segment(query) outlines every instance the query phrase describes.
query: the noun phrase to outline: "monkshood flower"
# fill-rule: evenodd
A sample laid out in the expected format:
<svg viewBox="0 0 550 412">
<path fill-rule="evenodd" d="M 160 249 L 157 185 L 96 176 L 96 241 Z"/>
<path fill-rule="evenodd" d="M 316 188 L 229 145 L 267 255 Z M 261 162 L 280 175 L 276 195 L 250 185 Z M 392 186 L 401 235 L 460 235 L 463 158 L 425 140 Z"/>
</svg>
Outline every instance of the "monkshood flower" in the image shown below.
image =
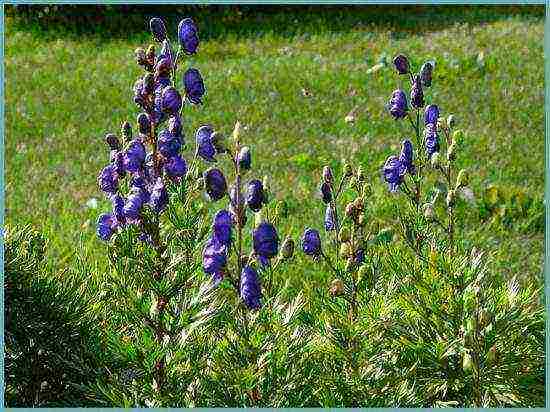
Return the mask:
<svg viewBox="0 0 550 412">
<path fill-rule="evenodd" d="M 425 124 L 437 124 L 437 123 L 439 116 L 439 109 L 437 105 L 431 104 L 426 107 L 425 112 Z"/>
<path fill-rule="evenodd" d="M 327 204 L 331 202 L 332 200 L 332 192 L 331 185 L 327 182 L 326 181 L 321 184 L 320 190 L 323 202 Z"/>
<path fill-rule="evenodd" d="M 421 80 L 419 75 L 415 75 L 413 79 L 413 81 L 411 89 L 411 103 L 412 107 L 416 108 L 420 108 L 424 106 L 424 97 L 422 87 Z"/>
<path fill-rule="evenodd" d="M 130 172 L 136 172 L 140 170 L 143 166 L 145 160 L 146 154 L 146 150 L 140 139 L 135 139 L 130 142 L 129 146 L 124 155 L 124 165 L 126 170 Z"/>
<path fill-rule="evenodd" d="M 326 207 L 324 223 L 326 231 L 330 231 L 335 230 L 336 226 L 335 225 L 335 217 L 334 212 L 332 207 L 329 203 Z"/>
<path fill-rule="evenodd" d="M 251 153 L 249 147 L 245 146 L 240 149 L 240 150 L 237 156 L 236 161 L 238 163 L 240 171 L 250 170 L 251 166 Z"/>
<path fill-rule="evenodd" d="M 253 267 L 249 266 L 245 266 L 242 270 L 240 278 L 240 294 L 241 298 L 249 309 L 256 309 L 260 308 L 261 289 L 259 281 L 258 273 Z"/>
<path fill-rule="evenodd" d="M 124 152 L 120 151 L 117 151 L 113 156 L 112 163 L 119 178 L 124 178 L 126 174 L 126 171 L 124 161 Z"/>
<path fill-rule="evenodd" d="M 145 113 L 140 113 L 137 118 L 138 128 L 140 134 L 147 136 L 149 136 L 151 132 L 151 122 L 148 115 Z"/>
<path fill-rule="evenodd" d="M 383 168 L 384 179 L 388 183 L 390 192 L 396 192 L 399 186 L 403 181 L 404 174 L 402 173 L 403 167 L 397 156 L 391 155 L 386 161 Z"/>
<path fill-rule="evenodd" d="M 111 150 L 117 151 L 120 150 L 120 144 L 119 140 L 116 135 L 112 133 L 108 133 L 105 137 L 105 141 Z"/>
<path fill-rule="evenodd" d="M 216 161 L 215 157 L 216 151 L 214 145 L 212 141 L 212 136 L 214 132 L 213 128 L 208 125 L 202 125 L 196 132 L 196 146 L 197 154 L 202 158 L 207 161 L 214 162 Z"/>
<path fill-rule="evenodd" d="M 107 241 L 111 238 L 115 231 L 117 227 L 117 223 L 116 219 L 113 215 L 109 213 L 110 214 L 103 214 L 99 216 L 97 223 L 97 234 L 102 240 Z"/>
<path fill-rule="evenodd" d="M 188 18 L 181 20 L 178 26 L 178 39 L 184 53 L 190 55 L 195 54 L 199 45 L 198 30 L 195 24 L 191 18 Z"/>
<path fill-rule="evenodd" d="M 151 191 L 150 198 L 150 202 L 153 208 L 156 213 L 161 213 L 165 209 L 167 205 L 169 200 L 168 193 L 164 184 L 163 180 L 159 177 L 156 182 Z"/>
<path fill-rule="evenodd" d="M 177 155 L 180 151 L 182 144 L 181 139 L 171 133 L 167 130 L 162 130 L 158 136 L 157 147 L 160 153 L 165 157 L 171 157 Z"/>
<path fill-rule="evenodd" d="M 255 179 L 249 182 L 247 186 L 246 195 L 246 204 L 252 211 L 257 212 L 260 210 L 265 202 L 265 196 L 262 181 Z"/>
<path fill-rule="evenodd" d="M 108 194 L 113 194 L 117 192 L 118 188 L 118 174 L 116 173 L 115 166 L 110 164 L 102 169 L 97 179 L 99 187 L 102 191 Z"/>
<path fill-rule="evenodd" d="M 171 86 L 167 86 L 162 90 L 161 101 L 161 107 L 162 111 L 172 114 L 177 114 L 180 110 L 182 106 L 182 98 L 178 90 Z"/>
<path fill-rule="evenodd" d="M 170 64 L 170 66 L 173 66 L 175 62 L 174 61 L 174 57 L 172 49 L 170 44 L 168 40 L 167 39 L 163 41 L 163 43 L 162 48 L 159 57 L 158 55 L 158 59 L 167 59 Z"/>
<path fill-rule="evenodd" d="M 398 73 L 402 75 L 403 74 L 408 74 L 410 69 L 409 67 L 409 63 L 407 57 L 401 54 L 399 54 L 394 58 L 393 63 Z"/>
<path fill-rule="evenodd" d="M 123 209 L 123 213 L 126 219 L 131 221 L 135 221 L 139 219 L 142 207 L 147 197 L 144 193 L 145 191 L 139 189 L 137 190 L 133 190 L 128 197 Z"/>
<path fill-rule="evenodd" d="M 155 17 L 150 20 L 149 24 L 151 32 L 154 38 L 157 42 L 163 42 L 166 38 L 166 33 L 167 33 L 165 25 L 162 19 L 158 18 L 159 17 Z"/>
<path fill-rule="evenodd" d="M 168 119 L 167 129 L 170 134 L 174 136 L 180 137 L 182 133 L 182 123 L 181 118 L 179 114 L 175 114 Z"/>
<path fill-rule="evenodd" d="M 303 235 L 301 240 L 302 248 L 303 252 L 308 255 L 315 257 L 320 255 L 321 251 L 321 241 L 319 233 L 317 230 L 310 228 L 306 228 Z"/>
<path fill-rule="evenodd" d="M 208 240 L 203 250 L 202 261 L 203 269 L 205 273 L 212 275 L 216 277 L 221 277 L 227 262 L 227 258 L 228 248 L 213 237 L 208 239 Z"/>
<path fill-rule="evenodd" d="M 202 77 L 199 71 L 195 68 L 191 68 L 186 71 L 184 75 L 184 86 L 186 94 L 187 99 L 193 104 L 201 104 L 202 100 L 201 99 L 205 92 L 205 89 Z"/>
<path fill-rule="evenodd" d="M 227 191 L 227 183 L 224 175 L 219 169 L 215 168 L 211 168 L 204 173 L 204 178 L 206 191 L 209 197 L 213 201 L 217 201 L 224 197 Z"/>
<path fill-rule="evenodd" d="M 279 238 L 275 227 L 271 223 L 265 222 L 261 222 L 253 232 L 253 243 L 254 251 L 259 258 L 270 259 L 277 255 L 279 246 Z"/>
<path fill-rule="evenodd" d="M 416 174 L 415 173 L 415 167 L 413 163 L 413 144 L 407 139 L 402 142 L 402 149 L 399 158 L 401 164 L 403 169 L 403 174 L 407 172 L 412 175 Z"/>
<path fill-rule="evenodd" d="M 429 87 L 431 86 L 432 78 L 433 64 L 430 62 L 425 62 L 422 66 L 420 72 L 420 76 L 422 84 L 425 87 Z"/>
<path fill-rule="evenodd" d="M 164 169 L 167 175 L 171 177 L 182 177 L 186 175 L 187 171 L 187 165 L 184 159 L 180 155 L 176 154 L 165 161 L 164 165 Z"/>
<path fill-rule="evenodd" d="M 427 155 L 430 160 L 434 153 L 439 152 L 440 147 L 439 146 L 439 138 L 437 132 L 437 125 L 434 123 L 428 123 L 425 127 L 424 132 L 425 146 Z"/>
<path fill-rule="evenodd" d="M 215 239 L 220 243 L 228 247 L 231 245 L 231 237 L 233 222 L 232 217 L 229 211 L 224 209 L 217 212 L 214 218 L 212 227 L 213 231 L 213 235 Z"/>
<path fill-rule="evenodd" d="M 392 116 L 396 119 L 404 118 L 406 116 L 408 109 L 407 103 L 406 96 L 403 90 L 397 89 L 392 94 L 389 104 L 389 110 Z"/>
<path fill-rule="evenodd" d="M 125 220 L 124 210 L 125 202 L 124 198 L 118 194 L 116 194 L 111 198 L 113 207 L 113 214 L 118 222 L 122 223 L 123 224 Z"/>
</svg>

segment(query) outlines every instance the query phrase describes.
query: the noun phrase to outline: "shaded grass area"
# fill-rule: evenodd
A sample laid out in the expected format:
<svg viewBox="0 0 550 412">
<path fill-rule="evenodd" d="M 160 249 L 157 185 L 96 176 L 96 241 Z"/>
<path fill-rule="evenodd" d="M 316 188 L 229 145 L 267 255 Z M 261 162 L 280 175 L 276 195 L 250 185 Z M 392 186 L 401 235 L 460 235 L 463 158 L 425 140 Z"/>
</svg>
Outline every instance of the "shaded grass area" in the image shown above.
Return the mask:
<svg viewBox="0 0 550 412">
<path fill-rule="evenodd" d="M 401 83 L 389 66 L 370 74 L 366 71 L 381 59 L 402 52 L 410 56 L 416 68 L 426 59 L 435 59 L 434 92 L 426 91 L 427 100 L 439 104 L 444 115 L 454 113 L 466 134 L 457 165 L 469 168 L 476 204 L 464 207 L 465 224 L 471 244 L 496 251 L 495 268 L 507 276 L 517 275 L 525 279 L 542 279 L 543 126 L 543 7 L 434 7 L 402 8 L 372 7 L 312 8 L 308 9 L 243 7 L 239 13 L 220 7 L 216 9 L 192 8 L 190 13 L 199 24 L 203 40 L 200 53 L 188 62 L 202 71 L 208 91 L 204 106 L 188 108 L 184 127 L 189 144 L 198 125 L 209 122 L 228 135 L 237 119 L 245 125 L 244 141 L 253 147 L 253 175 L 269 175 L 275 197 L 286 200 L 289 214 L 280 230 L 297 238 L 305 226 L 322 227 L 323 208 L 316 194 L 321 167 L 328 162 L 337 168 L 341 158 L 364 167 L 374 186 L 374 205 L 384 226 L 394 223 L 389 207 L 399 199 L 389 196 L 380 178 L 380 167 L 387 156 L 398 150 L 399 141 L 409 133 L 404 123 L 393 122 L 384 107 L 391 93 Z M 96 174 L 109 158 L 101 137 L 108 131 L 117 131 L 124 120 L 133 120 L 139 112 L 131 100 L 133 82 L 142 72 L 133 62 L 133 49 L 150 41 L 140 13 L 73 28 L 54 24 L 48 28 L 20 19 L 8 19 L 6 34 L 6 215 L 8 224 L 30 223 L 43 230 L 50 242 L 48 257 L 58 269 L 70 265 L 75 254 L 89 253 L 91 259 L 105 265 L 104 248 L 94 235 L 96 217 L 109 207 L 95 185 Z M 480 212 L 480 200 L 491 183 L 507 191 L 517 187 L 535 206 L 507 222 L 499 206 L 490 216 Z M 289 274 L 298 286 L 326 281 L 322 274 L 312 273 L 300 258 Z M 352 125 L 343 120 L 353 108 L 358 117 Z M 119 31 L 105 29 L 122 20 Z M 175 32 L 177 8 L 170 24 Z M 143 14 L 157 12 L 147 8 Z"/>
</svg>

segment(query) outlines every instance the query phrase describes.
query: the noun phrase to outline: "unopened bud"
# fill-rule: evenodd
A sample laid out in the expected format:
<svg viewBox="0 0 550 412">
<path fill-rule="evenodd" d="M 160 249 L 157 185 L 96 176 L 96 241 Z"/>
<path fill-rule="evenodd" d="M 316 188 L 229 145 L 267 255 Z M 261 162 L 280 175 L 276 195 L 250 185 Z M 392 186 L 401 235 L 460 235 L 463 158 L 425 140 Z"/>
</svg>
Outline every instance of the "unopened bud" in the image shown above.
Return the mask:
<svg viewBox="0 0 550 412">
<path fill-rule="evenodd" d="M 112 133 L 108 133 L 105 137 L 105 141 L 111 150 L 119 150 L 120 148 L 120 144 L 119 140 L 116 135 Z"/>
<path fill-rule="evenodd" d="M 238 120 L 235 124 L 232 135 L 233 140 L 235 143 L 239 143 L 240 142 L 241 124 Z"/>
<path fill-rule="evenodd" d="M 441 130 L 443 127 L 443 121 L 440 117 L 439 119 L 438 117 L 436 125 L 437 129 L 437 130 Z"/>
<path fill-rule="evenodd" d="M 125 143 L 131 140 L 132 140 L 132 129 L 131 124 L 127 121 L 125 121 L 121 126 L 121 133 L 123 137 Z"/>
<path fill-rule="evenodd" d="M 263 213 L 262 215 L 262 210 L 259 210 L 259 211 L 255 213 L 255 217 L 254 226 L 257 227 L 263 222 L 264 222 Z"/>
<path fill-rule="evenodd" d="M 435 214 L 434 211 L 434 207 L 432 203 L 427 203 L 423 205 L 423 213 L 424 217 L 428 220 L 432 220 Z"/>
<path fill-rule="evenodd" d="M 155 46 L 151 44 L 148 48 L 146 52 L 146 59 L 150 62 L 154 61 L 155 55 Z"/>
<path fill-rule="evenodd" d="M 145 93 L 146 94 L 150 94 L 153 92 L 155 84 L 154 78 L 153 74 L 149 73 L 143 77 L 143 89 Z"/>
<path fill-rule="evenodd" d="M 456 141 L 453 139 L 451 143 L 448 148 L 447 153 L 447 159 L 448 161 L 452 161 L 456 159 Z"/>
<path fill-rule="evenodd" d="M 452 135 L 452 140 L 460 144 L 461 143 L 463 142 L 464 138 L 464 134 L 463 130 L 459 130 L 461 129 L 454 131 Z"/>
<path fill-rule="evenodd" d="M 447 207 L 453 207 L 455 202 L 455 191 L 453 190 L 449 190 L 447 194 L 446 201 Z"/>
<path fill-rule="evenodd" d="M 346 227 L 342 227 L 339 234 L 339 238 L 340 242 L 348 242 L 350 239 L 350 232 L 348 228 Z"/>
<path fill-rule="evenodd" d="M 439 152 L 436 152 L 432 154 L 430 161 L 433 168 L 437 168 L 440 164 L 440 156 Z"/>
<path fill-rule="evenodd" d="M 490 322 L 491 320 L 491 316 L 488 310 L 487 309 L 483 309 L 480 311 L 479 318 L 479 323 L 481 328 L 483 328 L 487 326 Z"/>
<path fill-rule="evenodd" d="M 455 116 L 451 114 L 447 118 L 447 127 L 449 128 L 453 128 L 456 124 Z"/>
<path fill-rule="evenodd" d="M 350 244 L 348 243 L 342 243 L 340 249 L 340 255 L 345 258 L 349 257 L 352 253 L 352 249 Z"/>
<path fill-rule="evenodd" d="M 142 65 L 146 63 L 146 53 L 144 49 L 142 48 L 137 48 L 134 53 L 135 53 L 136 62 L 140 65 Z"/>
<path fill-rule="evenodd" d="M 495 364 L 497 359 L 497 350 L 495 345 L 493 345 L 488 351 L 486 356 L 488 365 L 491 366 Z"/>
<path fill-rule="evenodd" d="M 336 279 L 331 282 L 331 285 L 329 289 L 329 293 L 333 296 L 340 296 L 343 294 L 344 290 L 344 284 L 342 280 L 340 279 Z"/>
<path fill-rule="evenodd" d="M 352 166 L 348 163 L 346 163 L 343 168 L 343 173 L 345 177 L 349 177 L 353 176 L 353 170 Z"/>
<path fill-rule="evenodd" d="M 332 170 L 329 166 L 324 166 L 323 171 L 323 181 L 326 183 L 331 183 L 333 179 L 333 175 Z"/>
<path fill-rule="evenodd" d="M 284 241 L 281 247 L 281 251 L 282 255 L 285 259 L 289 259 L 293 257 L 294 251 L 294 242 L 292 238 L 288 237 L 284 240 Z"/>
<path fill-rule="evenodd" d="M 353 202 L 349 202 L 351 203 L 348 203 L 345 209 L 345 212 L 346 216 L 351 217 L 354 215 L 355 209 L 354 211 L 354 206 Z"/>
<path fill-rule="evenodd" d="M 469 182 L 469 180 L 468 175 L 466 171 L 467 170 L 461 169 L 458 174 L 456 182 L 456 189 L 458 189 L 467 186 Z"/>
<path fill-rule="evenodd" d="M 362 166 L 359 166 L 356 173 L 358 181 L 365 181 L 366 179 L 366 175 L 364 170 Z"/>
<path fill-rule="evenodd" d="M 360 266 L 357 273 L 357 277 L 358 281 L 360 281 L 364 279 L 369 272 L 368 271 L 369 269 L 367 265 L 364 264 Z"/>
<path fill-rule="evenodd" d="M 464 352 L 462 367 L 464 372 L 470 372 L 472 369 L 472 358 L 470 354 L 466 352 L 465 354 Z"/>
</svg>

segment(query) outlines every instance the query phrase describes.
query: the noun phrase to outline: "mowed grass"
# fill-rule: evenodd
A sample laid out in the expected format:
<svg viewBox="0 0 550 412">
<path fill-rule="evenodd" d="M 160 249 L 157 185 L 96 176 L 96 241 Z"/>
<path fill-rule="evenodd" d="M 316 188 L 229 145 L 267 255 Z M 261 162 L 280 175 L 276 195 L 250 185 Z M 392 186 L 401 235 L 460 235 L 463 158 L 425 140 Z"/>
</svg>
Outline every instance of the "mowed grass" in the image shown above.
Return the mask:
<svg viewBox="0 0 550 412">
<path fill-rule="evenodd" d="M 544 8 L 513 8 L 423 8 L 417 13 L 395 9 L 370 13 L 368 8 L 329 12 L 258 14 L 236 22 L 208 13 L 193 16 L 204 36 L 198 54 L 187 62 L 202 72 L 208 92 L 203 106 L 185 108 L 184 127 L 188 144 L 186 154 L 191 155 L 194 131 L 206 122 L 229 135 L 237 119 L 245 125 L 244 141 L 253 148 L 253 176 L 269 175 L 274 198 L 287 200 L 289 214 L 279 229 L 297 240 L 306 225 L 321 229 L 324 208 L 317 194 L 320 171 L 326 163 L 338 168 L 342 159 L 364 167 L 375 191 L 369 207 L 375 208 L 383 226 L 395 224 L 390 205 L 403 200 L 388 194 L 379 173 L 386 156 L 397 151 L 402 138 L 411 134 L 407 123 L 393 121 L 384 107 L 393 89 L 403 84 L 390 65 L 374 73 L 366 72 L 385 55 L 389 61 L 399 51 L 409 56 L 417 69 L 428 58 L 436 61 L 432 88 L 425 91 L 428 102 L 438 103 L 444 116 L 454 113 L 467 136 L 459 154 L 458 166 L 470 169 L 472 190 L 478 200 L 489 185 L 522 190 L 538 205 L 542 205 L 544 174 L 544 65 L 543 54 Z M 117 132 L 123 120 L 134 121 L 139 111 L 132 101 L 132 84 L 143 71 L 134 63 L 133 50 L 150 42 L 149 33 L 137 31 L 111 38 L 102 32 L 78 36 L 24 29 L 8 19 L 5 44 L 6 222 L 10 225 L 30 223 L 44 231 L 49 241 L 48 255 L 56 270 L 72 265 L 76 256 L 85 256 L 91 266 L 106 267 L 105 248 L 95 235 L 95 219 L 110 207 L 96 186 L 96 174 L 108 162 L 108 151 L 102 140 L 105 132 Z M 464 203 L 466 244 L 493 252 L 493 268 L 505 275 L 538 282 L 542 281 L 543 225 L 520 231 L 521 217 L 510 225 L 481 220 L 476 205 Z M 326 283 L 325 275 L 311 272 L 305 258 L 299 256 L 286 275 L 297 285 Z M 345 123 L 346 115 L 356 108 L 356 122 Z M 98 199 L 97 209 L 89 206 L 89 199 Z"/>
</svg>

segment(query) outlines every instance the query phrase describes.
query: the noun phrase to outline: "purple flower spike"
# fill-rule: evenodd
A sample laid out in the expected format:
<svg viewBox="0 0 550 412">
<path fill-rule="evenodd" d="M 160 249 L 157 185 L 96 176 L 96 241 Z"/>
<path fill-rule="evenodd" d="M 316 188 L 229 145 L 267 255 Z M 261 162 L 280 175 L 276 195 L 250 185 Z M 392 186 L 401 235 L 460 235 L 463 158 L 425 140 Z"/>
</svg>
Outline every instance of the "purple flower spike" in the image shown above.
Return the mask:
<svg viewBox="0 0 550 412">
<path fill-rule="evenodd" d="M 150 202 L 153 208 L 156 213 L 161 213 L 165 209 L 167 205 L 169 200 L 168 193 L 162 180 L 162 178 L 158 178 L 155 184 L 152 189 L 150 197 Z"/>
<path fill-rule="evenodd" d="M 421 81 L 420 76 L 416 75 L 415 74 L 411 90 L 411 103 L 412 107 L 416 108 L 420 108 L 424 106 L 424 98 Z"/>
<path fill-rule="evenodd" d="M 425 110 L 425 124 L 437 124 L 437 121 L 439 117 L 439 109 L 437 105 L 431 105 L 427 106 Z"/>
<path fill-rule="evenodd" d="M 150 20 L 149 24 L 151 32 L 154 38 L 157 42 L 161 42 L 166 39 L 166 28 L 164 23 L 163 20 L 157 17 L 155 17 Z"/>
<path fill-rule="evenodd" d="M 436 124 L 432 123 L 428 123 L 425 127 L 424 131 L 425 145 L 426 151 L 429 159 L 434 153 L 439 151 L 439 138 L 437 132 L 437 128 Z"/>
<path fill-rule="evenodd" d="M 182 98 L 179 92 L 172 86 L 168 86 L 162 90 L 161 99 L 161 107 L 162 111 L 172 114 L 178 114 L 182 106 Z"/>
<path fill-rule="evenodd" d="M 316 229 L 308 228 L 304 232 L 301 241 L 302 245 L 302 249 L 305 254 L 315 257 L 319 256 L 321 253 L 321 241 L 319 233 Z"/>
<path fill-rule="evenodd" d="M 279 238 L 277 232 L 275 228 L 271 223 L 263 222 L 253 231 L 253 245 L 255 253 L 259 256 L 265 258 L 269 259 L 276 256 L 278 252 L 279 242 Z"/>
<path fill-rule="evenodd" d="M 207 161 L 214 162 L 216 161 L 215 157 L 214 157 L 216 153 L 214 145 L 212 141 L 212 136 L 214 132 L 213 128 L 208 125 L 202 125 L 196 132 L 196 138 L 197 154 L 202 158 Z"/>
<path fill-rule="evenodd" d="M 108 194 L 113 194 L 117 192 L 118 188 L 118 176 L 115 169 L 115 166 L 111 165 L 104 167 L 98 176 L 97 180 L 99 186 L 102 191 Z"/>
<path fill-rule="evenodd" d="M 326 204 L 330 203 L 332 200 L 332 192 L 331 185 L 325 181 L 321 185 L 320 190 L 323 202 Z"/>
<path fill-rule="evenodd" d="M 220 243 L 228 247 L 230 246 L 231 242 L 231 236 L 233 221 L 230 212 L 226 210 L 221 210 L 216 213 L 214 218 L 213 225 L 213 234 L 216 240 Z"/>
<path fill-rule="evenodd" d="M 241 298 L 249 309 L 259 309 L 261 305 L 260 300 L 262 296 L 260 284 L 257 272 L 253 267 L 249 266 L 245 266 L 242 270 L 240 281 L 240 294 Z"/>
<path fill-rule="evenodd" d="M 176 154 L 167 160 L 164 164 L 164 169 L 169 177 L 182 177 L 186 175 L 187 171 L 187 165 L 184 159 L 180 155 Z"/>
<path fill-rule="evenodd" d="M 193 104 L 201 104 L 202 100 L 201 99 L 205 92 L 205 89 L 202 77 L 200 73 L 197 69 L 191 68 L 186 71 L 184 75 L 184 86 L 186 94 L 187 99 Z"/>
<path fill-rule="evenodd" d="M 249 182 L 247 186 L 246 197 L 246 204 L 252 211 L 257 212 L 260 210 L 265 202 L 265 196 L 262 181 L 255 179 Z"/>
<path fill-rule="evenodd" d="M 416 174 L 415 173 L 415 167 L 413 163 L 413 144 L 407 139 L 402 142 L 402 149 L 399 158 L 402 168 L 402 174 L 407 172 L 412 175 Z"/>
<path fill-rule="evenodd" d="M 191 18 L 187 18 L 179 22 L 178 28 L 178 39 L 181 45 L 184 52 L 189 55 L 195 54 L 197 50 L 199 43 L 198 32 L 197 28 L 195 24 Z"/>
<path fill-rule="evenodd" d="M 408 109 L 406 97 L 405 93 L 401 90 L 397 88 L 392 94 L 389 105 L 389 110 L 392 116 L 396 119 L 404 118 L 406 116 Z"/>
<path fill-rule="evenodd" d="M 227 183 L 225 178 L 223 174 L 219 169 L 215 168 L 211 168 L 205 172 L 204 176 L 206 191 L 209 197 L 213 201 L 217 201 L 224 197 L 227 191 Z"/>
<path fill-rule="evenodd" d="M 135 172 L 139 171 L 142 167 L 145 160 L 146 152 L 145 148 L 140 139 L 135 139 L 130 142 L 129 146 L 124 155 L 124 161 L 125 169 L 130 172 Z"/>
<path fill-rule="evenodd" d="M 408 74 L 410 69 L 409 67 L 409 63 L 407 57 L 401 54 L 399 55 L 398 55 L 394 58 L 393 63 L 397 71 L 400 75 L 407 74 Z"/>
<path fill-rule="evenodd" d="M 404 174 L 403 171 L 403 167 L 397 156 L 390 156 L 386 161 L 383 168 L 384 179 L 388 183 L 390 192 L 396 192 L 400 184 L 402 183 Z"/>
<path fill-rule="evenodd" d="M 241 148 L 237 156 L 236 160 L 239 165 L 239 167 L 241 171 L 246 170 L 250 170 L 251 166 L 251 153 L 249 147 L 246 146 Z"/>
<path fill-rule="evenodd" d="M 182 144 L 180 138 L 173 135 L 167 130 L 162 130 L 159 134 L 157 145 L 159 151 L 164 157 L 168 158 L 174 156 L 178 154 L 181 148 Z"/>
<path fill-rule="evenodd" d="M 202 259 L 203 269 L 205 273 L 212 275 L 219 275 L 223 270 L 227 262 L 227 247 L 219 242 L 214 238 L 210 238 L 207 242 L 203 251 Z"/>
<path fill-rule="evenodd" d="M 110 240 L 116 229 L 117 225 L 115 217 L 111 214 L 103 214 L 99 216 L 97 223 L 97 231 L 96 229 L 97 234 L 102 240 L 106 241 Z"/>
<path fill-rule="evenodd" d="M 330 204 L 329 203 L 326 207 L 324 225 L 325 225 L 325 229 L 326 231 L 330 231 L 335 230 L 335 216 L 332 208 Z"/>
</svg>

